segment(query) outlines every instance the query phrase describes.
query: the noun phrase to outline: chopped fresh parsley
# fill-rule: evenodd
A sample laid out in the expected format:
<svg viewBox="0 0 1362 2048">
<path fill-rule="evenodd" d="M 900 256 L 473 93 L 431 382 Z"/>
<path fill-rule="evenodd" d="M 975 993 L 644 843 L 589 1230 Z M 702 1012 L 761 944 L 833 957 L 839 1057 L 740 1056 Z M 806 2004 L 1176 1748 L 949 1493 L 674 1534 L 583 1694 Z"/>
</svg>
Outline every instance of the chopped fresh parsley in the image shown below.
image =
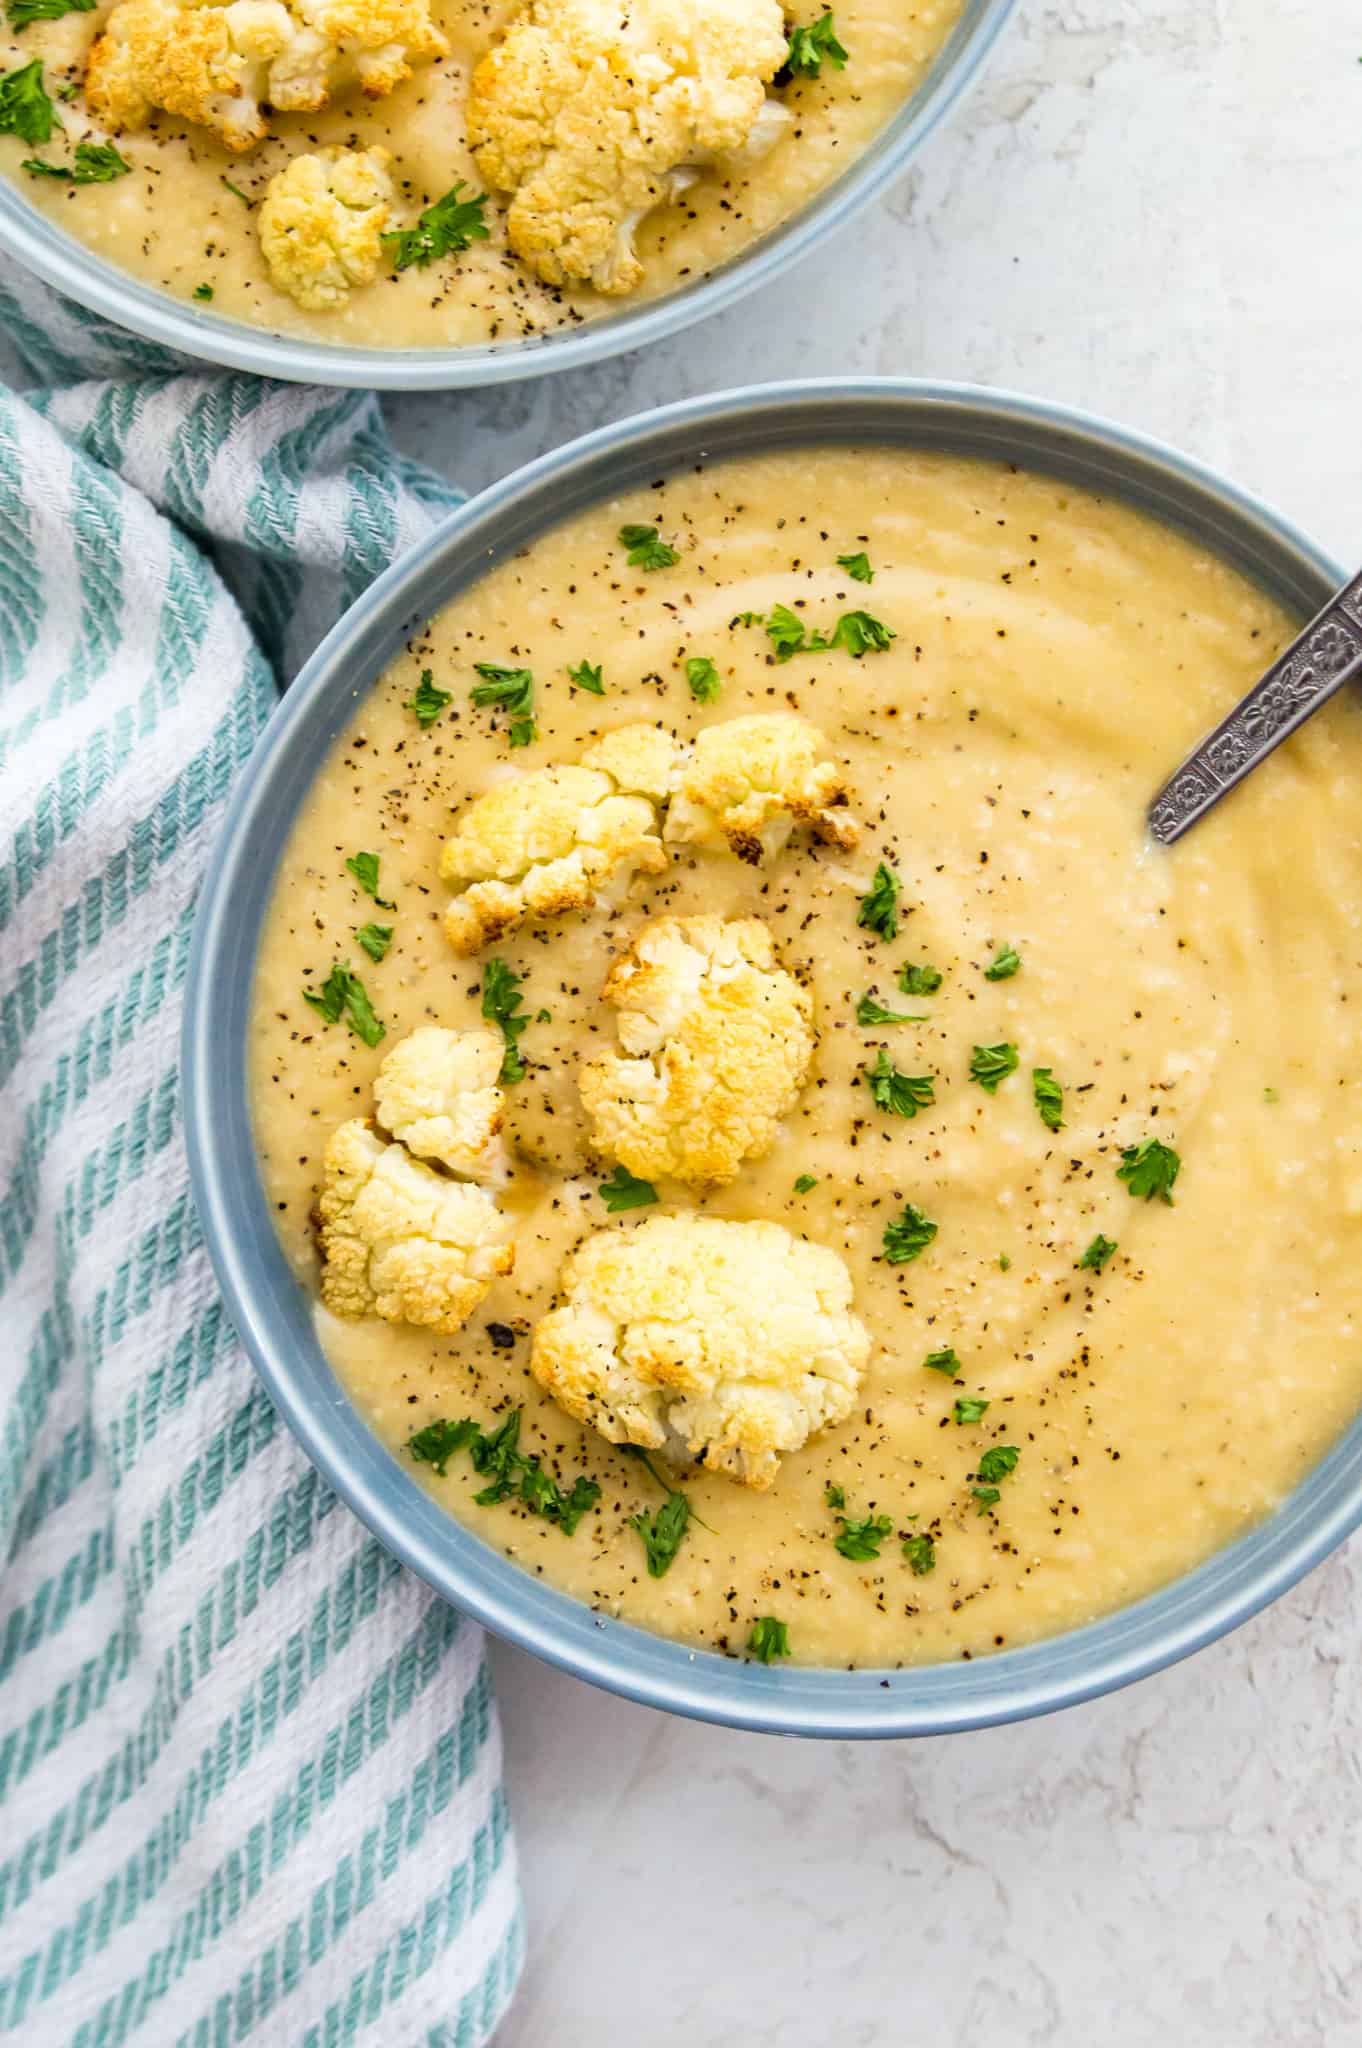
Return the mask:
<svg viewBox="0 0 1362 2048">
<path fill-rule="evenodd" d="M 1052 1070 L 1048 1068 L 1035 1068 L 1033 1072 L 1033 1100 L 1043 1123 L 1054 1133 L 1064 1129 L 1062 1116 L 1064 1096 L 1062 1086 L 1054 1080 Z"/>
<path fill-rule="evenodd" d="M 721 680 L 716 665 L 710 657 L 698 656 L 688 658 L 685 665 L 687 684 L 693 698 L 699 703 L 710 703 L 717 699 L 721 690 Z"/>
<path fill-rule="evenodd" d="M 214 288 L 206 283 L 200 283 L 195 289 L 192 296 L 196 301 L 209 302 L 214 298 Z"/>
<path fill-rule="evenodd" d="M 600 1499 L 600 1486 L 581 1474 L 567 1491 L 543 1468 L 537 1456 L 527 1456 L 518 1448 L 522 1411 L 516 1408 L 493 1432 L 484 1431 L 474 1419 L 439 1419 L 413 1434 L 406 1447 L 416 1461 L 428 1463 L 442 1477 L 452 1456 L 468 1449 L 475 1470 L 490 1481 L 474 1498 L 480 1505 L 493 1504 L 516 1495 L 533 1513 L 559 1526 L 565 1535 L 572 1535 L 583 1517 Z"/>
<path fill-rule="evenodd" d="M 223 174 L 221 181 L 226 189 L 249 209 L 256 205 L 257 201 L 229 179 Z"/>
<path fill-rule="evenodd" d="M 1021 1453 L 1017 1447 L 1009 1445 L 995 1445 L 986 1450 L 980 1458 L 977 1470 L 977 1477 L 986 1484 L 992 1484 L 1009 1475 L 1015 1470 Z"/>
<path fill-rule="evenodd" d="M 798 1194 L 804 1194 L 812 1190 L 818 1183 L 816 1177 L 808 1174 L 802 1174 L 794 1181 L 794 1192 Z"/>
<path fill-rule="evenodd" d="M 860 996 L 857 1002 L 855 1015 L 858 1025 L 868 1028 L 881 1025 L 895 1025 L 913 1021 L 926 1021 L 921 1014 L 894 1012 L 886 1008 L 869 992 Z"/>
<path fill-rule="evenodd" d="M 971 1492 L 978 1503 L 977 1512 L 981 1515 L 987 1512 L 997 1504 L 1001 1497 L 1000 1490 L 995 1486 L 986 1487 L 975 1484 L 971 1486 Z"/>
<path fill-rule="evenodd" d="M 858 659 L 870 651 L 885 651 L 897 636 L 894 630 L 864 610 L 854 610 L 841 616 L 831 637 L 830 646 L 845 648 L 853 657 Z"/>
<path fill-rule="evenodd" d="M 754 1622 L 747 1641 L 747 1647 L 754 1657 L 765 1664 L 770 1664 L 776 1657 L 789 1657 L 788 1627 L 786 1623 L 772 1616 L 762 1616 Z"/>
<path fill-rule="evenodd" d="M 630 523 L 620 528 L 618 535 L 619 542 L 626 550 L 626 560 L 629 565 L 652 571 L 674 565 L 680 558 L 677 550 L 660 540 L 657 526 Z"/>
<path fill-rule="evenodd" d="M 841 1486 L 831 1482 L 827 1482 L 825 1488 L 825 1498 L 827 1506 L 833 1510 L 844 1508 L 846 1504 L 845 1490 Z"/>
<path fill-rule="evenodd" d="M 1179 1154 L 1172 1148 L 1150 1137 L 1137 1145 L 1125 1148 L 1122 1153 L 1122 1163 L 1117 1169 L 1117 1178 L 1127 1185 L 1132 1196 L 1149 1200 L 1157 1196 L 1167 1205 L 1172 1205 L 1171 1190 L 1179 1175 L 1181 1163 Z"/>
<path fill-rule="evenodd" d="M 491 662 L 478 662 L 473 665 L 482 681 L 473 687 L 470 693 L 472 703 L 479 708 L 495 707 L 510 713 L 509 742 L 513 749 L 530 744 L 536 738 L 536 726 L 533 713 L 534 695 L 534 679 L 530 669 Z"/>
<path fill-rule="evenodd" d="M 902 1547 L 904 1557 L 916 1576 L 925 1576 L 935 1568 L 936 1559 L 934 1539 L 928 1534 L 913 1534 L 904 1540 Z"/>
<path fill-rule="evenodd" d="M 886 1260 L 892 1264 L 914 1262 L 932 1242 L 938 1233 L 939 1226 L 925 1215 L 916 1205 L 910 1202 L 905 1205 L 902 1216 L 886 1225 L 883 1234 L 883 1250 Z"/>
<path fill-rule="evenodd" d="M 41 159 L 31 158 L 22 161 L 21 168 L 33 176 L 43 176 L 64 180 L 75 186 L 109 183 L 131 171 L 132 167 L 113 144 L 96 144 L 81 142 L 75 145 L 72 165 L 53 164 Z"/>
<path fill-rule="evenodd" d="M 362 851 L 346 858 L 345 867 L 355 878 L 364 892 L 373 898 L 378 908 L 393 909 L 394 904 L 381 898 L 378 893 L 379 883 L 380 856 L 375 853 Z"/>
<path fill-rule="evenodd" d="M 810 639 L 803 621 L 789 608 L 782 604 L 777 604 L 768 615 L 754 614 L 744 616 L 755 622 L 761 623 L 771 643 L 777 661 L 788 661 L 796 652 L 826 648 L 827 642 L 817 634 Z"/>
<path fill-rule="evenodd" d="M 892 1519 L 886 1514 L 880 1513 L 858 1521 L 842 1515 L 837 1517 L 841 1527 L 833 1545 L 841 1555 L 851 1561 L 869 1561 L 879 1558 L 882 1541 L 893 1532 Z"/>
<path fill-rule="evenodd" d="M 934 1077 L 930 1075 L 910 1076 L 895 1068 L 886 1050 L 881 1047 L 875 1067 L 862 1070 L 877 1107 L 891 1114 L 910 1119 L 916 1116 L 918 1109 L 934 1105 Z"/>
<path fill-rule="evenodd" d="M 946 1347 L 926 1354 L 923 1363 L 923 1368 L 940 1372 L 953 1379 L 961 1370 L 960 1361 L 954 1347 Z"/>
<path fill-rule="evenodd" d="M 1278 1089 L 1270 1085 L 1263 1088 L 1263 1101 L 1271 1106 L 1280 1103 L 1281 1097 Z"/>
<path fill-rule="evenodd" d="M 356 933 L 357 942 L 376 964 L 383 959 L 391 944 L 393 927 L 370 922 L 359 928 Z"/>
<path fill-rule="evenodd" d="M 649 1576 L 660 1579 L 674 1562 L 692 1515 L 686 1494 L 676 1490 L 669 1490 L 666 1501 L 654 1512 L 643 1511 L 629 1518 L 629 1525 L 637 1530 L 643 1542 Z"/>
<path fill-rule="evenodd" d="M 953 1415 L 957 1425 L 967 1426 L 980 1421 L 991 1404 L 989 1400 L 981 1397 L 962 1396 L 955 1399 Z"/>
<path fill-rule="evenodd" d="M 1022 963 L 1020 956 L 1012 945 L 1008 944 L 1001 947 L 990 964 L 983 970 L 984 978 L 992 982 L 997 982 L 1009 979 L 1017 973 Z"/>
<path fill-rule="evenodd" d="M 1010 1270 L 1012 1263 L 1011 1258 L 1005 1252 L 998 1255 L 998 1266 L 1000 1271 L 1004 1273 Z"/>
<path fill-rule="evenodd" d="M 861 901 L 857 919 L 858 927 L 868 929 L 880 937 L 890 940 L 896 937 L 899 925 L 899 903 L 901 885 L 897 877 L 885 863 L 880 862 L 877 866 L 871 889 Z"/>
<path fill-rule="evenodd" d="M 904 994 L 917 997 L 933 995 L 940 989 L 943 977 L 941 972 L 931 965 L 907 964 L 900 971 L 897 984 Z"/>
<path fill-rule="evenodd" d="M 499 1079 L 503 1084 L 513 1084 L 523 1079 L 526 1069 L 518 1041 L 530 1022 L 529 1016 L 519 1014 L 524 999 L 519 992 L 523 978 L 498 956 L 488 960 L 484 970 L 481 995 L 481 1015 L 501 1029 L 505 1047 Z"/>
<path fill-rule="evenodd" d="M 320 1014 L 328 1024 L 338 1022 L 343 1017 L 351 1030 L 369 1047 L 377 1045 L 385 1035 L 385 1027 L 377 1017 L 362 982 L 352 972 L 347 963 L 337 962 L 320 989 L 302 989 L 303 999 Z"/>
<path fill-rule="evenodd" d="M 419 725 L 424 729 L 432 725 L 446 707 L 453 701 L 451 693 L 435 688 L 432 669 L 424 669 L 421 673 L 417 688 L 412 699 L 407 701 L 404 707 L 414 710 Z"/>
<path fill-rule="evenodd" d="M 575 666 L 569 665 L 567 671 L 570 681 L 578 688 L 599 696 L 604 694 L 603 673 L 602 665 L 593 665 L 584 660 Z"/>
<path fill-rule="evenodd" d="M 55 108 L 44 87 L 42 59 L 35 59 L 23 67 L 0 73 L 0 132 L 15 134 L 29 144 L 43 144 L 50 140 L 56 120 Z"/>
<path fill-rule="evenodd" d="M 991 1046 L 974 1045 L 970 1066 L 970 1078 L 991 1094 L 995 1094 L 1001 1082 L 1016 1070 L 1020 1060 L 1016 1046 L 1005 1041 Z"/>
<path fill-rule="evenodd" d="M 833 13 L 827 10 L 812 23 L 795 28 L 790 35 L 783 71 L 793 77 L 818 78 L 824 60 L 837 70 L 844 68 L 849 54 L 837 38 Z"/>
<path fill-rule="evenodd" d="M 449 191 L 420 214 L 415 226 L 382 235 L 383 252 L 396 271 L 426 266 L 441 257 L 466 251 L 474 240 L 488 239 L 490 232 L 482 215 L 488 196 L 482 192 L 463 199 L 464 181 L 458 179 Z"/>
<path fill-rule="evenodd" d="M 1100 1273 L 1117 1249 L 1117 1243 L 1099 1232 L 1088 1245 L 1078 1262 L 1079 1268 L 1091 1270 Z"/>
<path fill-rule="evenodd" d="M 86 13 L 94 10 L 99 0 L 7 0 L 7 12 L 10 25 L 16 33 L 34 22 L 56 20 L 71 12 Z"/>
<path fill-rule="evenodd" d="M 655 1203 L 658 1199 L 656 1188 L 647 1181 L 636 1177 L 621 1165 L 617 1165 L 611 1176 L 600 1184 L 600 1192 L 608 1213 L 619 1213 Z"/>
<path fill-rule="evenodd" d="M 843 567 L 852 579 L 869 585 L 874 579 L 874 571 L 865 551 L 839 555 L 836 559 L 839 566 Z"/>
</svg>

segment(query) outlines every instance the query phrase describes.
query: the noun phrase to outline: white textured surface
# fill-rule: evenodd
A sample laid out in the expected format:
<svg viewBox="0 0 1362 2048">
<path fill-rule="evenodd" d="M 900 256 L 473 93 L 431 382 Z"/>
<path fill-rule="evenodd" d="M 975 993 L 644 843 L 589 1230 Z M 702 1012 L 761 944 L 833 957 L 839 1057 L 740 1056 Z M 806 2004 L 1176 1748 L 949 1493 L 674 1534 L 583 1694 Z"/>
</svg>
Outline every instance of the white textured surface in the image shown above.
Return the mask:
<svg viewBox="0 0 1362 2048">
<path fill-rule="evenodd" d="M 497 1655 L 511 1786 L 532 1920 L 530 1968 L 497 2048 L 976 2048 L 1155 2048 L 1351 2048 L 1362 2039 L 1362 1864 L 1357 1856 L 1362 1679 L 1356 1546 L 1231 1640 L 1129 1692 L 1051 1720 L 930 1745 L 806 1746 L 694 1727 L 612 1701 L 507 1650 Z M 1351 563 L 1362 560 L 1362 277 L 1356 258 L 1362 189 L 1362 16 L 1353 0 L 1026 0 L 983 81 L 899 187 L 830 248 L 754 300 L 644 356 L 493 393 L 408 399 L 390 408 L 400 441 L 475 487 L 568 435 L 660 401 L 748 379 L 834 373 L 918 373 L 1023 388 L 1111 414 L 1183 445 L 1271 499 Z"/>
<path fill-rule="evenodd" d="M 1040 2044 L 1048 2048 L 1343 2048 L 1362 2041 L 1362 1866 L 1356 1853 L 1362 1687 L 1357 1563 L 1342 1556 L 1229 1642 L 1125 1694 L 1047 1721 L 929 1745 L 809 1746 L 694 1727 L 621 1704 L 505 1650 L 496 1658 L 532 1924 L 530 1969 L 497 2048 L 890 2048 Z M 1021 0 L 1021 14 L 976 91 L 902 185 L 828 251 L 724 318 L 641 357 L 484 396 L 410 399 L 397 410 L 400 435 L 479 483 L 567 435 L 653 403 L 750 378 L 845 372 L 949 375 L 1044 393 L 1128 420 L 1188 448 L 1267 496 L 1350 561 L 1362 560 L 1362 278 L 1355 259 L 1362 183 L 1362 17 L 1351 0 Z"/>
</svg>

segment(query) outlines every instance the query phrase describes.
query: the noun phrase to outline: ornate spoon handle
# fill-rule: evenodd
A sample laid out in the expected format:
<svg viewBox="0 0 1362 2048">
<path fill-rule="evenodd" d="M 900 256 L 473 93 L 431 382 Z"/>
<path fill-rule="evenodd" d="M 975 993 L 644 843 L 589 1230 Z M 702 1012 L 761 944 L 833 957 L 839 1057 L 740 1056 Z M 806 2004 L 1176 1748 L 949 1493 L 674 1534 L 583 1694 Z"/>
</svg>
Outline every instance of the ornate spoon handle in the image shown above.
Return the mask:
<svg viewBox="0 0 1362 2048">
<path fill-rule="evenodd" d="M 1149 809 L 1149 827 L 1155 839 L 1172 845 L 1338 690 L 1362 673 L 1362 577 L 1360 573 L 1322 609 L 1224 720 L 1197 747 L 1155 797 Z"/>
</svg>

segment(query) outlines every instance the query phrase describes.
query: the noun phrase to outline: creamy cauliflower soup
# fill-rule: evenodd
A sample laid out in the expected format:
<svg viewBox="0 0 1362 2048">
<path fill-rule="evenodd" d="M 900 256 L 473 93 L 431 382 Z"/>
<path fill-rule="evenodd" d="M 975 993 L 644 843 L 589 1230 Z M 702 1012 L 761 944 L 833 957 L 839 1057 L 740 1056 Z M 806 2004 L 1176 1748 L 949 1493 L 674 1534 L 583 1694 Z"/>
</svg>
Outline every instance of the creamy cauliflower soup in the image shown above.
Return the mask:
<svg viewBox="0 0 1362 2048">
<path fill-rule="evenodd" d="M 425 348 L 513 341 L 580 323 L 634 298 L 653 298 L 704 277 L 796 211 L 853 162 L 923 79 L 958 17 L 963 0 L 846 0 L 832 13 L 785 14 L 776 0 L 542 0 L 379 0 L 101 0 L 97 8 L 9 29 L 0 58 L 0 163 L 28 201 L 100 256 L 174 296 L 276 332 L 339 344 Z"/>
<path fill-rule="evenodd" d="M 1153 846 L 1143 824 L 1150 791 L 1293 633 L 1291 618 L 1213 555 L 1124 505 L 1037 475 L 935 455 L 853 447 L 702 466 L 579 515 L 499 565 L 415 636 L 323 762 L 282 862 L 257 970 L 252 1060 L 260 1166 L 281 1239 L 339 1377 L 374 1430 L 452 1513 L 524 1567 L 596 1608 L 705 1649 L 820 1665 L 889 1667 L 976 1656 L 1078 1625 L 1167 1583 L 1270 1512 L 1354 1416 L 1362 1386 L 1353 1294 L 1362 1223 L 1362 1116 L 1354 1049 L 1362 976 L 1357 706 L 1338 699 L 1174 852 Z"/>
</svg>

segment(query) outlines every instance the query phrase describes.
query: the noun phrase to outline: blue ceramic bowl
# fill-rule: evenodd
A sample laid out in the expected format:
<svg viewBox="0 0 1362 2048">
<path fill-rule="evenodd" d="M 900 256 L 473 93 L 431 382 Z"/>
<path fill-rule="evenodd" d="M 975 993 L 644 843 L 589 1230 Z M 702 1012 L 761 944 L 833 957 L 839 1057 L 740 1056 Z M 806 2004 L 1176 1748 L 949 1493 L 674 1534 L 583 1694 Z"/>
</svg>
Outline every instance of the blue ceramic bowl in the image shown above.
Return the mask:
<svg viewBox="0 0 1362 2048">
<path fill-rule="evenodd" d="M 333 386 L 409 391 L 488 385 L 571 368 L 648 345 L 717 311 L 783 271 L 842 226 L 899 173 L 961 93 L 996 40 L 1016 0 L 967 0 L 959 20 L 919 88 L 859 158 L 793 216 L 729 263 L 666 297 L 531 340 L 476 347 L 409 350 L 333 347 L 279 335 L 200 309 L 147 285 L 99 258 L 31 207 L 15 184 L 0 178 L 0 245 L 65 295 L 135 333 L 197 358 L 274 378 Z"/>
<path fill-rule="evenodd" d="M 446 1514 L 375 1437 L 349 1403 L 313 1335 L 309 1300 L 291 1276 L 276 1240 L 255 1164 L 246 1088 L 246 1044 L 254 958 L 279 856 L 318 766 L 364 693 L 419 625 L 500 559 L 588 504 L 694 462 L 813 443 L 888 443 L 1008 460 L 1126 499 L 1211 547 L 1293 611 L 1311 615 L 1344 580 L 1343 572 L 1292 526 L 1198 465 L 1138 435 L 1043 402 L 961 386 L 873 380 L 759 387 L 668 407 L 599 431 L 529 465 L 461 509 L 354 604 L 293 684 L 245 772 L 205 885 L 189 976 L 184 1045 L 186 1121 L 195 1191 L 212 1256 L 235 1323 L 279 1410 L 319 1469 L 373 1532 L 442 1595 L 512 1641 L 583 1678 L 655 1707 L 765 1732 L 851 1737 L 920 1735 L 1009 1721 L 1087 1699 L 1146 1675 L 1217 1638 L 1290 1587 L 1362 1521 L 1362 1420 L 1358 1421 L 1270 1519 L 1168 1588 L 1083 1629 L 987 1659 L 903 1671 L 774 1669 L 693 1650 L 593 1612 L 519 1569 Z"/>
</svg>

